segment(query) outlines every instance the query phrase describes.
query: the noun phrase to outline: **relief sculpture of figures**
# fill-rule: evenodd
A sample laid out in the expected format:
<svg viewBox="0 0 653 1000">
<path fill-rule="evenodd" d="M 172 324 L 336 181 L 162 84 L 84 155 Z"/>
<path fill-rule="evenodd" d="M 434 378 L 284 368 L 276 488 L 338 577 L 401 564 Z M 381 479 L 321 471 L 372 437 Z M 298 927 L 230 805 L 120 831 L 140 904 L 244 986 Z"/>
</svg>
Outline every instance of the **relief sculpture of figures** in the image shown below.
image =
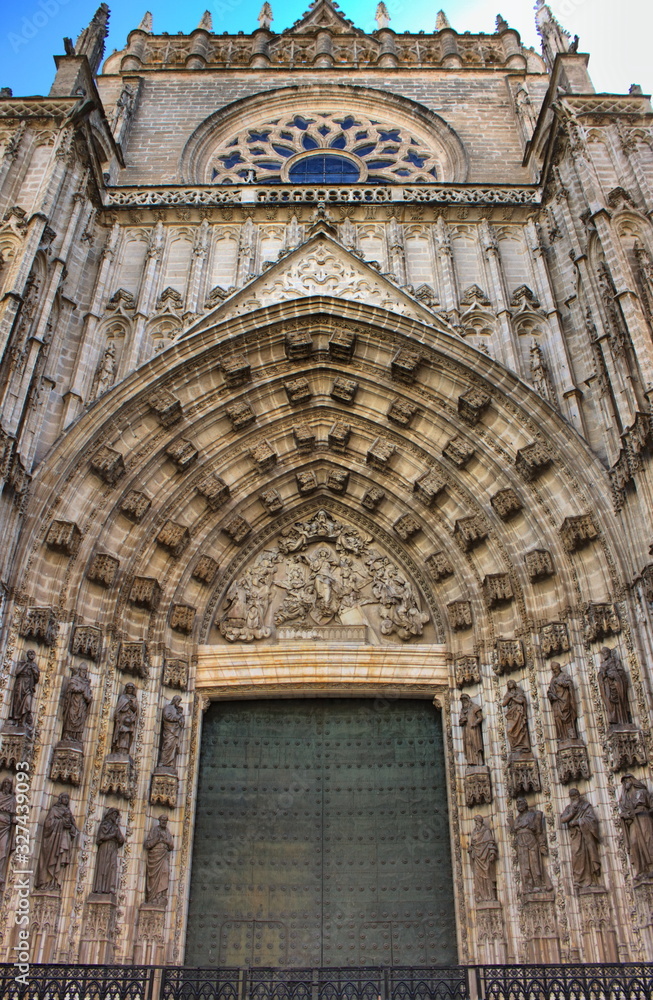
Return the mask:
<svg viewBox="0 0 653 1000">
<path fill-rule="evenodd" d="M 86 666 L 71 667 L 71 676 L 64 681 L 62 692 L 63 720 L 63 728 L 62 739 L 81 743 L 86 722 L 92 700 L 91 686 Z"/>
<path fill-rule="evenodd" d="M 523 890 L 526 894 L 551 890 L 552 886 L 545 868 L 544 859 L 548 853 L 544 813 L 540 810 L 529 808 L 527 801 L 522 796 L 516 800 L 517 816 L 511 823 L 511 829 L 514 837 Z"/>
<path fill-rule="evenodd" d="M 578 730 L 577 726 L 578 710 L 576 693 L 574 683 L 569 675 L 563 671 L 561 665 L 557 662 L 551 663 L 552 677 L 547 694 L 552 707 L 556 730 L 556 737 L 559 742 L 578 741 Z"/>
<path fill-rule="evenodd" d="M 599 831 L 599 820 L 592 806 L 576 788 L 571 788 L 570 793 L 570 802 L 561 815 L 561 822 L 568 827 L 571 842 L 573 882 L 575 888 L 580 889 L 601 885 L 601 863 L 599 857 L 599 846 L 601 842 Z"/>
<path fill-rule="evenodd" d="M 9 719 L 17 726 L 31 732 L 33 724 L 34 695 L 40 676 L 40 672 L 36 662 L 36 655 L 34 650 L 28 649 L 25 655 L 25 659 L 19 662 L 16 669 Z"/>
<path fill-rule="evenodd" d="M 461 694 L 461 712 L 459 718 L 459 724 L 463 731 L 463 743 L 466 762 L 468 766 L 482 766 L 484 762 L 484 751 L 482 731 L 483 713 L 481 707 L 473 702 L 468 694 Z"/>
<path fill-rule="evenodd" d="M 144 842 L 144 848 L 147 852 L 145 899 L 147 903 L 159 905 L 166 905 L 168 896 L 170 871 L 170 853 L 174 848 L 174 843 L 171 833 L 167 828 L 168 816 L 161 815 Z"/>
<path fill-rule="evenodd" d="M 10 856 L 15 847 L 15 832 L 17 816 L 16 803 L 16 798 L 13 791 L 13 784 L 11 778 L 4 778 L 0 784 L 0 895 L 5 887 Z"/>
<path fill-rule="evenodd" d="M 521 687 L 513 680 L 509 680 L 502 704 L 505 709 L 506 732 L 510 748 L 513 753 L 526 754 L 531 754 L 531 744 L 528 724 L 526 695 Z"/>
<path fill-rule="evenodd" d="M 645 783 L 630 774 L 625 774 L 622 779 L 622 792 L 619 803 L 619 809 L 625 833 L 627 846 L 634 871 L 636 881 L 653 879 L 653 796 Z"/>
<path fill-rule="evenodd" d="M 181 705 L 181 696 L 177 695 L 164 707 L 162 717 L 160 746 L 159 751 L 158 766 L 169 768 L 176 771 L 176 758 L 180 750 L 181 740 L 184 727 L 184 714 Z"/>
<path fill-rule="evenodd" d="M 600 666 L 598 674 L 600 689 L 605 706 L 609 725 L 629 725 L 632 721 L 629 707 L 628 684 L 628 678 L 617 651 L 605 646 L 600 651 Z"/>
<path fill-rule="evenodd" d="M 69 796 L 65 793 L 61 793 L 49 810 L 44 823 L 35 881 L 35 888 L 43 890 L 60 890 L 62 873 L 71 861 L 73 846 L 78 833 L 74 818 L 69 807 Z"/>
<path fill-rule="evenodd" d="M 105 895 L 112 895 L 116 892 L 118 880 L 118 850 L 125 843 L 125 838 L 120 828 L 120 811 L 115 808 L 110 808 L 105 813 L 100 823 L 95 841 L 98 846 L 93 887 L 93 893 Z"/>
<path fill-rule="evenodd" d="M 135 734 L 139 712 L 136 688 L 133 683 L 127 683 L 124 687 L 123 693 L 119 696 L 113 717 L 114 723 L 111 747 L 111 753 L 126 754 L 130 753 Z"/>
<path fill-rule="evenodd" d="M 483 816 L 477 815 L 474 820 L 475 827 L 470 837 L 468 849 L 473 870 L 475 899 L 477 903 L 495 901 L 497 896 L 496 861 L 498 857 L 498 848 L 488 821 L 484 820 Z"/>
</svg>

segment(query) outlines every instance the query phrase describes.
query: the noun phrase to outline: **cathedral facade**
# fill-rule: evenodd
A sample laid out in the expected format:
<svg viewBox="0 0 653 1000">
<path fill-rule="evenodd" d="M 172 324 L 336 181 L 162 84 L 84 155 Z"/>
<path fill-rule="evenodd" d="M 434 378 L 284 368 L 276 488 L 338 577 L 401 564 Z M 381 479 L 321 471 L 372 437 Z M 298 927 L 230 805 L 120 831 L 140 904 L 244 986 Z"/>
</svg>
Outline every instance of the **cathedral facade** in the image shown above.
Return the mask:
<svg viewBox="0 0 653 1000">
<path fill-rule="evenodd" d="M 291 28 L 276 34 L 267 2 L 252 33 L 214 34 L 208 12 L 190 35 L 156 34 L 150 14 L 102 64 L 109 12 L 104 3 L 75 44 L 68 38 L 48 97 L 0 96 L 1 591 L 0 854 L 2 961 L 28 945 L 31 962 L 264 967 L 627 962 L 653 961 L 653 474 L 653 114 L 638 85 L 623 95 L 595 93 L 583 53 L 540 0 L 536 9 L 541 55 L 499 16 L 494 34 L 459 34 L 440 12 L 433 32 L 395 34 L 383 3 L 371 34 L 359 30 L 331 0 L 317 0 Z"/>
</svg>

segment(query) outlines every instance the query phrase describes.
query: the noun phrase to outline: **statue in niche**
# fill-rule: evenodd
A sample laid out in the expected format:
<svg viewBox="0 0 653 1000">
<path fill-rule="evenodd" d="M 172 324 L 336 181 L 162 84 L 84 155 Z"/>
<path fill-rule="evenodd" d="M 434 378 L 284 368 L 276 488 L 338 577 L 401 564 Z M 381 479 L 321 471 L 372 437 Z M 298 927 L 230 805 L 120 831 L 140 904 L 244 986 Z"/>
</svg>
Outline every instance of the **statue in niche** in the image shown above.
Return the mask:
<svg viewBox="0 0 653 1000">
<path fill-rule="evenodd" d="M 40 672 L 36 662 L 36 655 L 34 650 L 28 649 L 25 655 L 25 659 L 18 662 L 16 670 L 11 705 L 8 719 L 17 726 L 31 732 L 33 724 L 33 709 L 35 692 L 40 676 Z"/>
<path fill-rule="evenodd" d="M 463 731 L 463 743 L 466 762 L 468 766 L 482 766 L 484 762 L 484 751 L 482 731 L 483 713 L 481 707 L 472 701 L 469 695 L 461 694 L 461 712 L 459 718 L 459 724 Z"/>
<path fill-rule="evenodd" d="M 511 751 L 520 754 L 531 754 L 531 743 L 528 725 L 526 696 L 522 688 L 513 680 L 509 680 L 502 704 L 505 709 L 506 732 Z"/>
<path fill-rule="evenodd" d="M 653 795 L 648 789 L 646 784 L 629 773 L 622 777 L 622 792 L 619 803 L 619 810 L 624 828 L 627 845 L 636 880 L 653 879 Z"/>
<path fill-rule="evenodd" d="M 488 821 L 484 820 L 483 815 L 476 815 L 474 819 L 475 826 L 470 838 L 468 849 L 473 871 L 475 900 L 478 903 L 497 900 L 496 861 L 498 857 L 498 848 Z"/>
<path fill-rule="evenodd" d="M 609 725 L 631 725 L 628 691 L 628 678 L 617 651 L 605 646 L 600 649 L 600 664 L 598 676 L 601 693 L 606 710 Z"/>
<path fill-rule="evenodd" d="M 165 767 L 176 771 L 176 758 L 180 750 L 181 739 L 184 727 L 184 714 L 181 705 L 181 696 L 177 695 L 164 707 L 162 715 L 161 734 L 158 763 L 158 767 Z"/>
<path fill-rule="evenodd" d="M 174 843 L 171 833 L 167 828 L 168 816 L 161 815 L 144 842 L 144 848 L 147 852 L 145 899 L 147 903 L 166 906 L 167 902 L 170 872 L 170 853 L 174 848 Z"/>
<path fill-rule="evenodd" d="M 120 828 L 120 811 L 115 808 L 110 808 L 105 813 L 100 823 L 96 837 L 96 843 L 98 847 L 92 893 L 104 895 L 112 895 L 116 892 L 118 880 L 118 850 L 125 843 L 125 838 Z"/>
<path fill-rule="evenodd" d="M 107 391 L 111 388 L 114 382 L 116 369 L 116 346 L 114 340 L 110 340 L 108 343 L 101 361 L 96 371 L 94 391 L 94 399 L 98 399 Z"/>
<path fill-rule="evenodd" d="M 555 661 L 551 663 L 552 677 L 547 693 L 548 698 L 551 704 L 555 722 L 557 741 L 562 742 L 576 741 L 579 739 L 577 726 L 578 710 L 575 686 L 570 676 L 563 671 L 559 662 Z"/>
<path fill-rule="evenodd" d="M 0 784 L 0 895 L 5 887 L 10 856 L 15 847 L 15 832 L 17 812 L 15 795 L 13 791 L 13 781 L 9 778 L 4 778 Z"/>
<path fill-rule="evenodd" d="M 114 723 L 111 747 L 111 753 L 129 755 L 135 735 L 139 712 L 138 702 L 136 694 L 136 686 L 132 683 L 127 683 L 122 693 L 119 697 L 113 716 Z"/>
<path fill-rule="evenodd" d="M 573 882 L 576 889 L 601 885 L 601 865 L 599 857 L 599 846 L 601 842 L 599 830 L 599 820 L 591 804 L 575 787 L 569 792 L 570 802 L 561 815 L 561 822 L 568 827 L 571 842 Z"/>
<path fill-rule="evenodd" d="M 84 729 L 92 700 L 91 686 L 86 665 L 77 667 L 73 666 L 71 670 L 71 676 L 65 680 L 62 691 L 63 723 L 62 739 L 81 743 Z"/>
<path fill-rule="evenodd" d="M 57 891 L 61 889 L 60 879 L 62 871 L 70 864 L 74 842 L 78 832 L 73 815 L 69 807 L 69 796 L 62 792 L 50 808 L 44 823 L 35 881 L 36 889 Z"/>
<path fill-rule="evenodd" d="M 544 865 L 544 859 L 548 854 L 548 849 L 544 814 L 539 810 L 530 808 L 525 798 L 521 797 L 516 800 L 517 816 L 511 823 L 511 829 L 514 837 L 523 890 L 528 893 L 552 890 L 552 886 Z"/>
</svg>

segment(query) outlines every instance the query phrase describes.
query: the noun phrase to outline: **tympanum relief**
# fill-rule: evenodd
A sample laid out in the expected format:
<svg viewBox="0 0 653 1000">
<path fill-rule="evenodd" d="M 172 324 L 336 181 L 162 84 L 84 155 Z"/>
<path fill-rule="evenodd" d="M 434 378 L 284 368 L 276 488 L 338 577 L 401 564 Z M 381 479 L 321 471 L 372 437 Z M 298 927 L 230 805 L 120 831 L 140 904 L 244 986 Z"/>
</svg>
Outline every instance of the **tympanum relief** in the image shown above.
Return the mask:
<svg viewBox="0 0 653 1000">
<path fill-rule="evenodd" d="M 407 641 L 422 636 L 430 617 L 424 609 L 418 591 L 393 559 L 375 547 L 372 536 L 340 521 L 321 508 L 312 518 L 283 529 L 272 546 L 259 553 L 254 560 L 229 586 L 216 619 L 217 629 L 228 642 L 334 636 L 345 630 L 348 637 L 364 642 L 371 631 L 380 640 L 386 639 Z"/>
</svg>

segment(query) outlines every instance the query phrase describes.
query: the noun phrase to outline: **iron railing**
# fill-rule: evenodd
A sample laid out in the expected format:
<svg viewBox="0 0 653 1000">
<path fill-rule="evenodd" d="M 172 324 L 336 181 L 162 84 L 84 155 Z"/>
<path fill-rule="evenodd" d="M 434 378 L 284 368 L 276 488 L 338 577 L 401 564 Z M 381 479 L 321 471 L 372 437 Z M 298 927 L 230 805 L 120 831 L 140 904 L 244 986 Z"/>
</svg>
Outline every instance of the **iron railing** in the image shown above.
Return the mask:
<svg viewBox="0 0 653 1000">
<path fill-rule="evenodd" d="M 15 965 L 0 965 L 0 1000 L 653 1000 L 653 964 L 414 967 L 366 968 L 264 969 L 67 965 L 31 965 L 25 983 L 18 979 L 19 971 Z"/>
</svg>

